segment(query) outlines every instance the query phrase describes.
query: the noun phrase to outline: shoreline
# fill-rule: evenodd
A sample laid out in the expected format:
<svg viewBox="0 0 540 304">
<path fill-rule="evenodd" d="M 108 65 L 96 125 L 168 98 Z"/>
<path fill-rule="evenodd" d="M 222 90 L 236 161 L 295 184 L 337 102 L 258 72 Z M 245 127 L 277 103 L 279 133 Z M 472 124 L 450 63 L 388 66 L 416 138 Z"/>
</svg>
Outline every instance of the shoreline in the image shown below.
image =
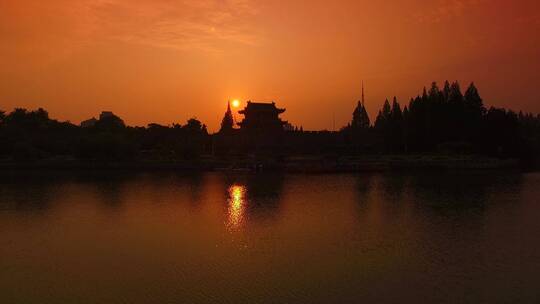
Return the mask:
<svg viewBox="0 0 540 304">
<path fill-rule="evenodd" d="M 0 161 L 0 173 L 16 171 L 136 171 L 172 171 L 185 172 L 196 171 L 253 172 L 276 171 L 288 173 L 349 173 L 397 171 L 502 171 L 524 171 L 518 159 L 501 159 L 478 156 L 417 155 L 367 155 L 365 156 L 344 157 L 322 156 L 291 156 L 280 159 L 272 158 L 255 158 L 251 157 L 228 159 L 204 158 L 191 161 L 141 160 L 119 161 L 84 161 L 71 159 L 65 160 L 14 161 L 8 160 Z"/>
</svg>

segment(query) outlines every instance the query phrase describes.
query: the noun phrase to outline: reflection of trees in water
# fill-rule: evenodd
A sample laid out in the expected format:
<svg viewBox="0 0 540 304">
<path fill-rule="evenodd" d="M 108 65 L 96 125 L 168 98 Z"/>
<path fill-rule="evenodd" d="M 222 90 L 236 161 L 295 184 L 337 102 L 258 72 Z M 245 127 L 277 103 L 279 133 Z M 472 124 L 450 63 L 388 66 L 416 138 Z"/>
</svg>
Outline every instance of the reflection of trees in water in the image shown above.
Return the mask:
<svg viewBox="0 0 540 304">
<path fill-rule="evenodd" d="M 153 204 L 172 203 L 185 203 L 192 207 L 199 206 L 204 193 L 204 174 L 195 172 L 185 173 L 157 172 L 132 174 L 130 173 L 109 174 L 101 176 L 94 176 L 91 180 L 87 178 L 86 181 L 90 183 L 98 197 L 99 201 L 108 206 L 114 208 L 119 208 L 128 201 L 135 203 L 149 203 Z"/>
<path fill-rule="evenodd" d="M 125 202 L 124 197 L 124 189 L 127 183 L 134 178 L 123 174 L 108 174 L 101 177 L 95 177 L 90 180 L 86 180 L 85 183 L 90 183 L 95 192 L 100 203 L 107 207 L 115 209 L 121 208 Z"/>
<path fill-rule="evenodd" d="M 406 194 L 406 188 L 408 184 L 408 177 L 393 173 L 367 173 L 365 174 L 360 174 L 356 176 L 356 198 L 359 214 L 359 220 L 364 224 L 372 227 L 365 229 L 376 229 L 373 227 L 379 227 L 385 223 L 393 223 L 398 218 L 406 213 L 406 202 L 405 198 Z"/>
<path fill-rule="evenodd" d="M 393 201 L 398 201 L 402 199 L 407 187 L 407 184 L 409 177 L 403 174 L 393 172 L 391 173 L 375 175 L 376 180 L 377 178 L 376 186 L 380 192 L 384 193 L 387 198 Z"/>
<path fill-rule="evenodd" d="M 452 212 L 457 213 L 469 211 L 481 212 L 492 203 L 500 200 L 491 200 L 507 193 L 519 193 L 521 182 L 521 176 L 516 174 L 485 172 L 479 173 L 466 172 L 462 173 L 422 174 L 411 176 L 409 189 L 419 208 L 427 208 L 442 213 Z"/>
<path fill-rule="evenodd" d="M 359 175 L 357 179 L 358 211 L 355 218 L 357 223 L 359 239 L 364 248 L 372 248 L 376 253 L 377 259 L 407 259 L 425 268 L 426 272 L 432 270 L 434 275 L 453 273 L 452 269 L 464 270 L 473 267 L 485 267 L 491 262 L 485 258 L 492 240 L 501 236 L 497 227 L 504 227 L 505 223 L 492 220 L 500 218 L 500 210 L 512 210 L 516 208 L 500 208 L 501 204 L 519 201 L 516 197 L 521 192 L 523 176 L 516 174 L 493 172 L 482 172 L 478 173 L 468 172 L 422 172 L 424 173 Z M 483 280 L 480 275 L 473 280 Z"/>
<path fill-rule="evenodd" d="M 0 188 L 0 204 L 15 204 L 14 208 L 10 208 L 23 211 L 30 210 L 46 210 L 52 207 L 52 204 L 61 201 L 58 199 L 67 195 L 65 187 L 69 184 L 73 184 L 84 187 L 76 189 L 70 194 L 81 195 L 88 195 L 85 191 L 85 187 L 97 196 L 98 200 L 108 206 L 117 208 L 122 204 L 123 198 L 122 192 L 125 184 L 130 180 L 134 179 L 134 175 L 126 172 L 107 171 L 81 172 L 30 171 L 17 174 L 2 175 L 0 179 L 2 182 Z"/>
<path fill-rule="evenodd" d="M 465 212 L 471 210 L 481 211 L 486 208 L 491 198 L 510 193 L 519 193 L 522 176 L 518 174 L 483 172 L 452 172 L 423 172 L 403 174 L 392 172 L 393 173 L 362 175 L 357 176 L 357 193 L 359 202 L 372 202 L 400 204 L 411 203 L 417 207 L 429 211 L 435 211 L 439 213 L 456 212 Z"/>
<path fill-rule="evenodd" d="M 62 184 L 56 178 L 49 176 L 44 176 L 41 174 L 32 174 L 23 176 L 14 174 L 0 176 L 0 209 L 11 210 L 25 212 L 42 212 L 46 211 L 51 207 L 51 203 L 59 191 L 59 184 Z"/>
<path fill-rule="evenodd" d="M 205 186 L 204 174 L 200 172 L 193 172 L 193 173 L 176 176 L 178 182 L 187 184 L 189 188 L 189 193 L 190 197 L 189 201 L 191 206 L 198 206 L 202 200 L 204 192 L 204 184 Z"/>
<path fill-rule="evenodd" d="M 199 207 L 204 195 L 204 192 L 206 184 L 206 174 L 201 172 L 182 172 L 178 173 L 174 172 L 153 172 L 142 175 L 140 179 L 136 181 L 146 188 L 149 188 L 146 194 L 148 194 L 147 199 L 154 203 L 160 203 L 167 202 L 187 204 L 191 207 Z"/>
<path fill-rule="evenodd" d="M 46 210 L 63 198 L 72 197 L 76 200 L 81 201 L 94 200 L 96 203 L 111 209 L 120 209 L 128 201 L 137 203 L 141 200 L 148 202 L 185 202 L 197 207 L 204 195 L 205 174 L 201 173 L 187 173 L 183 174 L 169 173 L 140 173 L 129 171 L 118 171 L 98 170 L 89 172 L 68 171 L 62 172 L 24 172 L 16 174 L 4 174 L 0 176 L 0 208 L 15 210 Z"/>
<path fill-rule="evenodd" d="M 365 174 L 360 174 L 356 176 L 356 191 L 357 199 L 360 204 L 382 203 L 393 203 L 398 202 L 403 199 L 404 194 L 405 195 L 408 182 L 408 177 L 403 175 L 392 173 L 369 173 Z"/>
<path fill-rule="evenodd" d="M 373 181 L 374 179 L 372 174 L 359 174 L 356 176 L 356 190 L 358 197 L 358 202 L 362 202 L 366 201 L 367 197 L 370 193 L 372 190 L 373 185 Z"/>
</svg>

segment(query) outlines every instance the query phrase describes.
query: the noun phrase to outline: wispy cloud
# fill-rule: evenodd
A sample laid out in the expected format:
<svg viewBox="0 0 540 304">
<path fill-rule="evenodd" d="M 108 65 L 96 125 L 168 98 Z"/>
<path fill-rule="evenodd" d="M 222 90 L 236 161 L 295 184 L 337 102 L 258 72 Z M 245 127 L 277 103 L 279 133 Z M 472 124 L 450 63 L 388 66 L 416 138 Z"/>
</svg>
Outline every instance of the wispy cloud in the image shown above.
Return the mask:
<svg viewBox="0 0 540 304">
<path fill-rule="evenodd" d="M 4 17 L 14 11 L 25 11 L 29 22 L 24 30 L 32 34 L 31 43 L 35 46 L 37 40 L 41 39 L 50 43 L 56 43 L 68 48 L 72 48 L 105 41 L 119 41 L 136 44 L 184 50 L 200 50 L 218 52 L 223 44 L 257 45 L 261 42 L 260 34 L 252 27 L 248 26 L 250 20 L 258 14 L 258 9 L 250 0 L 141 0 L 137 1 L 123 0 L 53 0 L 49 2 L 29 4 L 25 3 L 8 5 L 0 17 Z M 21 21 L 14 19 L 0 18 L 0 26 L 7 28 L 14 27 L 13 36 L 21 36 L 21 25 L 13 24 Z M 50 26 L 51 21 L 57 26 Z"/>
<path fill-rule="evenodd" d="M 108 37 L 126 42 L 178 49 L 193 49 L 209 51 L 219 51 L 222 43 L 234 43 L 248 45 L 257 45 L 260 40 L 254 29 L 248 26 L 246 20 L 254 17 L 257 13 L 256 7 L 247 0 L 207 0 L 199 1 L 195 0 L 181 1 L 162 0 L 158 1 L 141 1 L 134 5 L 132 1 L 120 0 L 103 0 L 97 3 L 91 3 L 87 8 L 90 23 L 88 27 L 93 29 L 93 35 L 97 37 Z"/>
</svg>

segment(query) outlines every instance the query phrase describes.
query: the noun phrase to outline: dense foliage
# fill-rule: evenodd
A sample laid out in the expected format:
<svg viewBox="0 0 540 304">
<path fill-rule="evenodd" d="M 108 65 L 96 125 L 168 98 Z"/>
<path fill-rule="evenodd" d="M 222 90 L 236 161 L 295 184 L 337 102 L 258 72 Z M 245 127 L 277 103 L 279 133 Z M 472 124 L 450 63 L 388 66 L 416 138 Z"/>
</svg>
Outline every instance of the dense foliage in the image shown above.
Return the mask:
<svg viewBox="0 0 540 304">
<path fill-rule="evenodd" d="M 395 96 L 391 105 L 387 99 L 380 110 L 373 126 L 364 126 L 361 130 L 349 126 L 343 129 L 344 134 L 367 133 L 371 135 L 358 139 L 375 146 L 376 150 L 389 153 L 418 152 L 474 153 L 502 157 L 509 157 L 532 158 L 540 152 L 540 115 L 517 113 L 510 110 L 492 107 L 487 110 L 475 85 L 472 82 L 463 95 L 458 82 L 450 84 L 447 80 L 441 90 L 434 82 L 428 90 L 424 88 L 422 95 L 411 99 L 408 105 L 402 108 Z"/>
<path fill-rule="evenodd" d="M 18 160 L 46 159 L 62 157 L 69 158 L 108 160 L 123 160 L 143 157 L 147 159 L 192 159 L 204 152 L 207 147 L 209 136 L 204 125 L 196 119 L 191 119 L 184 125 L 163 126 L 151 123 L 148 127 L 127 127 L 119 117 L 113 115 L 101 118 L 92 127 L 80 127 L 67 122 L 60 122 L 50 118 L 45 110 L 28 111 L 24 109 L 16 109 L 8 114 L 0 112 L 0 157 Z"/>
</svg>

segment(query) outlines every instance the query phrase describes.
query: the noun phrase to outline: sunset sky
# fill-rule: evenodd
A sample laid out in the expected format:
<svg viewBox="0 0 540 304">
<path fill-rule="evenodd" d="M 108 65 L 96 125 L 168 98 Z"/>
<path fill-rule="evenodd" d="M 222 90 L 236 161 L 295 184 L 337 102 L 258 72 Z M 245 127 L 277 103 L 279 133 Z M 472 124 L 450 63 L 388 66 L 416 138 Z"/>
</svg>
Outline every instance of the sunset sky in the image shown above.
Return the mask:
<svg viewBox="0 0 540 304">
<path fill-rule="evenodd" d="M 486 104 L 540 113 L 540 3 L 536 0 L 461 0 L 331 1 L 169 0 L 0 0 L 0 109 L 10 111 L 15 107 L 46 108 L 52 117 L 77 123 L 107 110 L 113 111 L 131 125 L 145 125 L 151 122 L 166 124 L 177 122 L 184 123 L 189 117 L 196 117 L 208 125 L 211 132 L 217 129 L 228 99 L 272 101 L 287 109 L 282 118 L 307 129 L 331 129 L 333 115 L 338 128 L 349 121 L 356 102 L 361 97 L 361 81 L 365 81 L 367 106 L 372 120 L 385 99 L 396 95 L 402 104 L 433 81 L 458 80 L 464 88 L 471 80 L 477 84 Z"/>
</svg>

